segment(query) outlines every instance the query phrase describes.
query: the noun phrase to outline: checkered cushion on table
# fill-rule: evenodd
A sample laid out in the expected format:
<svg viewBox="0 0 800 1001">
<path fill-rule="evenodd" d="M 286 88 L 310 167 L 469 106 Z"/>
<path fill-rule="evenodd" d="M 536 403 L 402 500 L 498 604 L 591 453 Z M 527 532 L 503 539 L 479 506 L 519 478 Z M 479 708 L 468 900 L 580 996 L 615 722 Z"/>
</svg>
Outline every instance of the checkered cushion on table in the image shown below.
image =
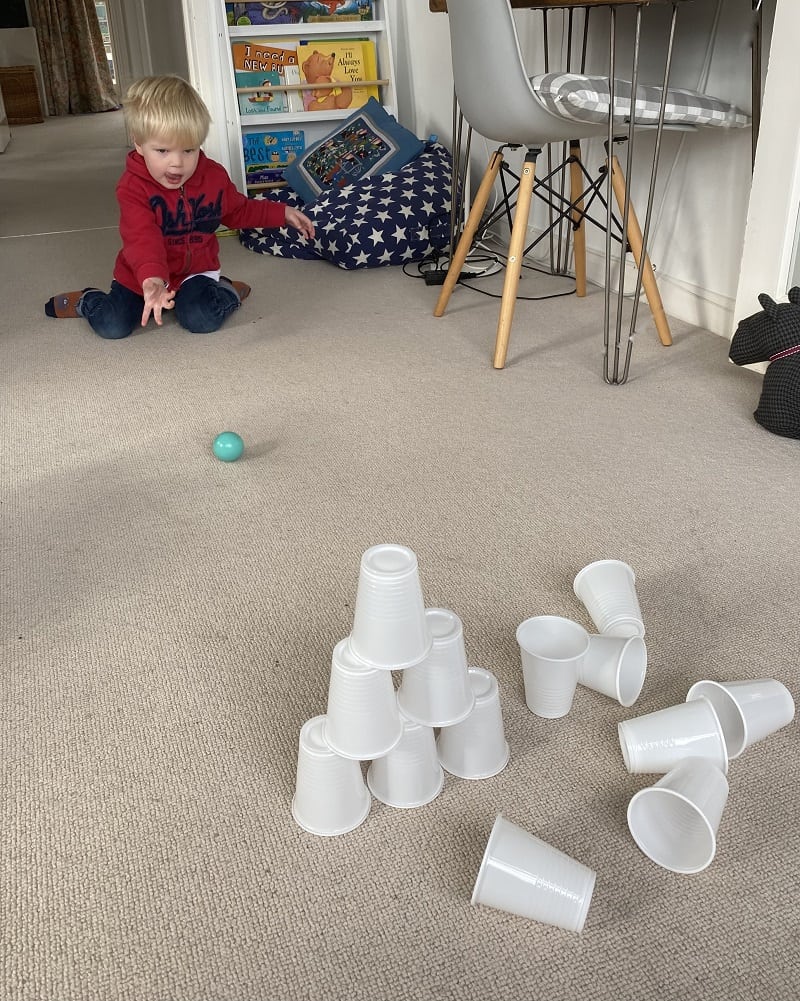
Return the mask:
<svg viewBox="0 0 800 1001">
<path fill-rule="evenodd" d="M 533 88 L 537 96 L 549 111 L 565 118 L 591 124 L 606 124 L 610 103 L 609 78 L 562 73 L 551 73 L 530 78 Z M 664 124 L 679 124 L 700 126 L 745 127 L 751 122 L 749 116 L 732 104 L 711 96 L 680 88 L 668 88 Z M 638 85 L 636 97 L 636 123 L 643 125 L 655 125 L 658 121 L 662 89 L 656 86 Z M 631 98 L 631 82 L 620 79 L 615 81 L 614 120 L 622 125 L 630 120 Z"/>
</svg>

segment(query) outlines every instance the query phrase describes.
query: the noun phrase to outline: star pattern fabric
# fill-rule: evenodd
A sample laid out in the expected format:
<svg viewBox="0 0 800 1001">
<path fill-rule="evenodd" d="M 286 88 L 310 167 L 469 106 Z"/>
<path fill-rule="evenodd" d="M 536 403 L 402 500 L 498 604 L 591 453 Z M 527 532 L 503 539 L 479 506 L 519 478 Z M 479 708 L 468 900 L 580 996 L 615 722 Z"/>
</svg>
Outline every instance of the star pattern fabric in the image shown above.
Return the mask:
<svg viewBox="0 0 800 1001">
<path fill-rule="evenodd" d="M 271 196 L 301 209 L 315 222 L 316 236 L 312 242 L 291 228 L 241 230 L 239 236 L 242 244 L 253 252 L 291 258 L 326 259 L 346 270 L 391 266 L 421 260 L 449 245 L 451 157 L 445 147 L 438 143 L 428 143 L 425 150 L 409 164 L 395 172 L 366 177 L 350 185 L 326 191 L 314 202 L 304 204 L 292 189 L 286 188 Z"/>
</svg>

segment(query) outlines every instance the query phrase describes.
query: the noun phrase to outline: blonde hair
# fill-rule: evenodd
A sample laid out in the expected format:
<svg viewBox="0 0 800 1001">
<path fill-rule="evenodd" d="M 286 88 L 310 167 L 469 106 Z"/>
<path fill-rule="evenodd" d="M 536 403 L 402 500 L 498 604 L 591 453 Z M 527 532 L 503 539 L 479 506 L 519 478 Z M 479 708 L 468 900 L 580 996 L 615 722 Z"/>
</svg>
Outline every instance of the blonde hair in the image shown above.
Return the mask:
<svg viewBox="0 0 800 1001">
<path fill-rule="evenodd" d="M 148 77 L 139 80 L 130 87 L 123 101 L 124 116 L 131 137 L 135 143 L 140 144 L 155 139 L 170 140 L 190 148 L 197 148 L 205 141 L 211 122 L 209 111 L 197 92 L 188 82 L 179 76 L 168 75 Z"/>
</svg>

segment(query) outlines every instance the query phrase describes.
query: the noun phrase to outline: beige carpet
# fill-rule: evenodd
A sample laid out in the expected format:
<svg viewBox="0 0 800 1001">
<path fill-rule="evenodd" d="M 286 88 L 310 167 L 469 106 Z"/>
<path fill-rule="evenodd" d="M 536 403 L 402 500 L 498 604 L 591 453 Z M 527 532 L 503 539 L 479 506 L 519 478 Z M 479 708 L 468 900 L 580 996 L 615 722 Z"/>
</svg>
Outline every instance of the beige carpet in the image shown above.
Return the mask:
<svg viewBox="0 0 800 1001">
<path fill-rule="evenodd" d="M 2 997 L 14 1001 L 333 1001 L 539 999 L 771 1001 L 800 994 L 798 732 L 796 722 L 749 749 L 729 767 L 730 792 L 713 863 L 701 874 L 681 877 L 656 866 L 638 850 L 625 824 L 628 800 L 658 776 L 627 774 L 617 740 L 617 721 L 680 702 L 694 680 L 775 677 L 798 695 L 798 443 L 770 435 L 752 421 L 760 377 L 729 365 L 725 341 L 676 322 L 674 347 L 661 349 L 646 317 L 640 325 L 629 384 L 612 389 L 601 380 L 600 295 L 518 304 L 507 369 L 490 370 L 497 301 L 459 289 L 445 318 L 431 317 L 436 291 L 394 269 L 357 273 L 250 254 L 231 238 L 222 242 L 225 272 L 253 283 L 254 293 L 221 332 L 193 337 L 169 322 L 120 342 L 103 342 L 81 321 L 46 320 L 42 307 L 50 293 L 108 281 L 117 244 L 114 209 L 98 210 L 117 177 L 70 171 L 53 122 L 18 129 L 0 164 L 4 219 L 0 255 L 3 288 L 2 693 L 0 697 Z M 426 605 L 449 607 L 462 618 L 469 661 L 497 675 L 511 760 L 503 773 L 482 782 L 447 777 L 440 797 L 415 811 L 374 803 L 365 824 L 346 836 L 324 839 L 301 832 L 289 814 L 302 722 L 325 711 L 331 651 L 351 628 L 359 556 L 380 541 L 399 541 L 417 552 Z M 642 696 L 631 710 L 580 687 L 569 716 L 549 722 L 526 708 L 514 628 L 528 615 L 554 612 L 591 626 L 572 590 L 573 577 L 589 560 L 622 557 L 634 567 L 646 624 L 649 668 Z M 596 888 L 582 936 L 469 903 L 491 824 L 500 813 L 598 872 Z M 37 203 L 53 162 L 65 163 L 59 228 L 84 231 L 17 239 L 17 234 L 53 231 Z M 228 427 L 244 436 L 246 457 L 226 466 L 211 456 L 212 437 Z"/>
</svg>

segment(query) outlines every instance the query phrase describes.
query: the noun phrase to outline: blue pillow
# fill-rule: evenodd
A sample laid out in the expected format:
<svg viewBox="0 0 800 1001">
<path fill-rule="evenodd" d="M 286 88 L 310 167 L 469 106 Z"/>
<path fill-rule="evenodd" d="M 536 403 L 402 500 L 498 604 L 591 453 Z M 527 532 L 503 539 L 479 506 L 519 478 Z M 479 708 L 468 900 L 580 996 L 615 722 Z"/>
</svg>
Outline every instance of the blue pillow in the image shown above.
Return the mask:
<svg viewBox="0 0 800 1001">
<path fill-rule="evenodd" d="M 362 178 L 381 173 L 393 172 L 405 166 L 423 151 L 425 144 L 388 114 L 375 98 L 371 97 L 362 107 L 358 109 L 335 130 L 311 146 L 285 169 L 283 177 L 304 202 L 314 202 L 324 190 L 344 187 Z"/>
</svg>

